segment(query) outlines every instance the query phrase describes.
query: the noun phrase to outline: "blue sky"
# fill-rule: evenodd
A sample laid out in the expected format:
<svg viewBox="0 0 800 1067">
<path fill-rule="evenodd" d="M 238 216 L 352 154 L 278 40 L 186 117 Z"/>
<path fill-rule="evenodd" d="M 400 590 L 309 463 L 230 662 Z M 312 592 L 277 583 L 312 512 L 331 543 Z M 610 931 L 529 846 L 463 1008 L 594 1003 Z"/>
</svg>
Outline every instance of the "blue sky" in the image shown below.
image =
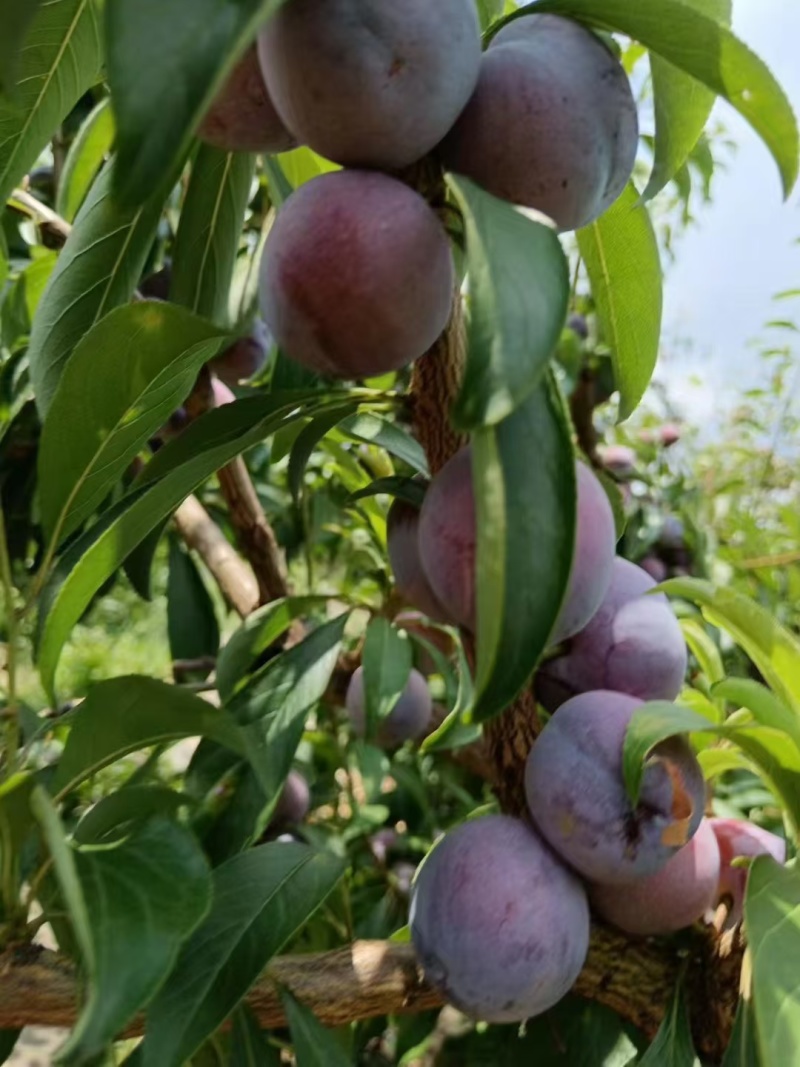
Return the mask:
<svg viewBox="0 0 800 1067">
<path fill-rule="evenodd" d="M 754 356 L 751 341 L 764 333 L 763 324 L 780 313 L 783 318 L 790 307 L 776 307 L 772 298 L 777 291 L 800 287 L 800 195 L 796 189 L 787 205 L 783 203 L 778 171 L 766 148 L 734 110 L 721 102 L 717 112 L 739 147 L 728 172 L 716 177 L 713 205 L 701 213 L 699 225 L 680 240 L 675 264 L 668 269 L 665 294 L 664 354 L 658 372 L 693 422 L 712 414 L 714 405 L 733 402 L 738 390 L 758 381 L 759 360 Z M 765 60 L 783 85 L 796 111 L 800 113 L 800 4 L 795 0 L 735 0 L 734 30 Z M 694 375 L 702 375 L 703 386 L 693 386 L 687 380 Z M 800 321 L 800 301 L 794 306 Z M 680 341 L 692 342 L 686 349 Z"/>
</svg>

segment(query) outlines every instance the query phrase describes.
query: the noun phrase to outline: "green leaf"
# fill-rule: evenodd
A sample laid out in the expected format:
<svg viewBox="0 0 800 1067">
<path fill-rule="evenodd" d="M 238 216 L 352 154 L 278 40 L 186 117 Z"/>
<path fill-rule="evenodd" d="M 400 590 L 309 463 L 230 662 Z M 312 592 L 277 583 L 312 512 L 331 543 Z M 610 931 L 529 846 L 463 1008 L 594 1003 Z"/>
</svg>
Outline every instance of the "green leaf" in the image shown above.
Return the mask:
<svg viewBox="0 0 800 1067">
<path fill-rule="evenodd" d="M 26 38 L 42 0 L 0 0 L 0 24 L 3 28 L 3 35 L 0 39 L 0 91 L 13 95 L 21 55 Z"/>
<path fill-rule="evenodd" d="M 569 267 L 557 234 L 549 226 L 533 221 L 513 206 L 492 196 L 465 178 L 448 178 L 465 220 L 469 284 L 468 357 L 462 387 L 451 414 L 454 422 L 461 429 L 470 430 L 502 421 L 527 399 L 540 381 L 559 340 L 566 317 L 570 290 Z"/>
<path fill-rule="evenodd" d="M 301 496 L 305 471 L 311 456 L 319 443 L 332 429 L 353 413 L 358 406 L 357 400 L 336 408 L 310 421 L 299 434 L 291 449 L 287 477 L 289 489 L 294 500 L 298 501 Z"/>
<path fill-rule="evenodd" d="M 651 1045 L 639 1061 L 639 1067 L 700 1067 L 700 1062 L 695 1051 L 681 982 L 676 989 L 668 1011 Z"/>
<path fill-rule="evenodd" d="M 0 204 L 4 204 L 12 190 L 32 167 L 59 124 L 69 113 L 80 98 L 99 78 L 102 65 L 102 48 L 100 36 L 100 5 L 98 0 L 51 0 L 36 11 L 25 38 L 25 45 L 19 54 L 15 79 L 7 97 L 0 96 Z M 17 16 L 7 30 L 7 9 L 9 0 L 4 1 L 0 15 L 3 48 L 13 45 L 13 30 L 24 32 L 26 16 Z"/>
<path fill-rule="evenodd" d="M 101 319 L 116 307 L 129 301 L 137 285 L 159 223 L 165 196 L 155 194 L 137 210 L 122 210 L 111 198 L 111 185 L 116 162 L 108 164 L 95 182 L 79 213 L 74 229 L 66 243 L 39 306 L 31 334 L 28 356 L 38 409 L 43 418 L 47 415 L 66 363 L 79 340 Z"/>
<path fill-rule="evenodd" d="M 800 823 L 800 749 L 783 730 L 775 728 L 771 710 L 767 710 L 764 723 L 757 720 L 762 706 L 754 702 L 754 711 L 757 721 L 733 720 L 723 723 L 712 722 L 687 708 L 666 702 L 651 702 L 637 710 L 628 728 L 623 751 L 623 774 L 628 795 L 633 803 L 637 802 L 646 759 L 653 748 L 663 740 L 681 733 L 710 733 L 734 741 L 756 767 L 766 783 L 781 800 L 786 815 L 796 828 Z"/>
<path fill-rule="evenodd" d="M 328 599 L 322 596 L 287 597 L 271 603 L 255 611 L 231 637 L 221 651 L 217 663 L 216 677 L 217 687 L 223 702 L 227 702 L 256 667 L 259 657 L 276 642 L 290 627 L 294 621 L 310 610 L 324 606 Z"/>
<path fill-rule="evenodd" d="M 85 120 L 69 149 L 60 178 L 57 194 L 56 211 L 70 223 L 74 220 L 96 176 L 112 147 L 115 130 L 110 100 L 107 96 L 96 106 Z"/>
<path fill-rule="evenodd" d="M 796 964 L 800 947 L 800 872 L 796 869 L 782 867 L 769 857 L 761 857 L 755 860 L 750 870 L 745 905 L 745 922 L 752 963 L 752 994 L 759 1049 L 765 1065 L 794 1063 L 800 1042 L 800 979 Z"/>
<path fill-rule="evenodd" d="M 229 710 L 241 727 L 245 737 L 247 757 L 255 770 L 269 803 L 262 814 L 263 823 L 267 821 L 279 797 L 280 790 L 289 771 L 298 745 L 301 739 L 307 714 L 322 698 L 327 688 L 337 662 L 349 613 L 344 614 L 317 628 L 301 642 L 270 661 L 250 679 L 247 685 L 235 693 L 228 704 Z"/>
<path fill-rule="evenodd" d="M 149 677 L 129 676 L 96 683 L 76 710 L 64 751 L 61 757 L 52 787 L 61 797 L 103 768 L 131 752 L 153 745 L 196 736 L 209 737 L 242 755 L 244 747 L 240 732 L 224 709 L 219 709 L 194 694 Z"/>
<path fill-rule="evenodd" d="M 7 896 L 14 898 L 20 887 L 20 853 L 25 841 L 34 825 L 30 802 L 32 793 L 36 785 L 36 778 L 31 773 L 17 773 L 0 784 L 0 886 L 3 892 L 3 904 L 9 907 L 12 903 Z"/>
<path fill-rule="evenodd" d="M 252 41 L 258 27 L 279 7 L 282 0 L 240 0 L 236 3 L 219 4 L 219 0 L 194 0 L 188 5 L 182 0 L 106 0 L 105 25 L 108 73 L 117 120 L 120 169 L 114 180 L 119 202 L 128 206 L 144 202 L 154 187 L 159 187 L 178 159 L 188 150 L 193 132 L 238 59 Z"/>
<path fill-rule="evenodd" d="M 135 831 L 117 848 L 77 853 L 75 859 L 86 905 L 92 918 L 91 933 L 93 944 L 92 965 L 88 970 L 88 996 L 82 1012 L 65 1046 L 59 1052 L 59 1062 L 69 1065 L 86 1064 L 99 1055 L 133 1016 L 152 999 L 171 971 L 183 943 L 208 913 L 211 903 L 211 878 L 208 865 L 194 838 L 186 830 L 166 820 L 156 819 Z"/>
<path fill-rule="evenodd" d="M 729 1044 L 722 1062 L 721 1067 L 761 1067 L 762 1062 L 758 1050 L 758 1039 L 756 1030 L 754 1009 L 751 1000 L 742 997 L 739 1002 L 733 1030 Z"/>
<path fill-rule="evenodd" d="M 624 193 L 601 218 L 577 232 L 578 246 L 588 274 L 604 341 L 610 346 L 616 385 L 620 393 L 620 419 L 626 419 L 638 406 L 651 379 L 657 360 L 661 329 L 663 303 L 662 274 L 658 243 L 648 211 L 641 203 L 635 187 L 630 183 Z"/>
<path fill-rule="evenodd" d="M 194 159 L 173 250 L 170 300 L 221 325 L 228 323 L 228 299 L 241 232 L 255 168 L 255 157 L 245 153 L 228 153 L 203 144 Z"/>
<path fill-rule="evenodd" d="M 288 990 L 282 989 L 281 1000 L 289 1025 L 297 1067 L 350 1067 L 351 1061 L 342 1048 L 332 1031 L 323 1026 L 310 1010 L 302 1005 Z"/>
<path fill-rule="evenodd" d="M 379 723 L 389 715 L 397 703 L 408 683 L 413 661 L 413 653 L 411 643 L 406 633 L 396 628 L 385 618 L 377 616 L 372 618 L 368 626 L 362 655 L 367 739 L 373 738 Z"/>
<path fill-rule="evenodd" d="M 656 134 L 653 168 L 643 199 L 650 199 L 663 189 L 687 161 L 702 134 L 716 99 L 714 92 L 670 63 L 656 55 L 651 55 L 651 61 Z M 686 4 L 720 24 L 730 27 L 732 12 L 732 0 L 682 0 Z"/>
<path fill-rule="evenodd" d="M 718 628 L 724 629 L 752 660 L 769 685 L 784 703 L 800 715 L 800 640 L 776 621 L 769 612 L 748 598 L 728 588 L 719 588 L 708 582 L 696 579 L 674 579 L 662 584 L 661 589 L 668 594 L 685 599 L 698 605 L 707 621 Z"/>
<path fill-rule="evenodd" d="M 356 440 L 382 447 L 391 454 L 401 459 L 419 473 L 426 475 L 428 471 L 427 459 L 421 445 L 408 433 L 400 427 L 377 415 L 366 412 L 362 412 L 343 421 L 340 427 L 341 431 Z"/>
<path fill-rule="evenodd" d="M 78 824 L 73 835 L 78 844 L 97 844 L 112 836 L 118 838 L 127 835 L 131 829 L 157 816 L 173 817 L 184 807 L 193 803 L 192 798 L 160 785 L 128 785 L 104 797 L 91 807 Z"/>
<path fill-rule="evenodd" d="M 330 853 L 318 852 L 300 844 L 278 843 L 252 849 L 229 860 L 214 872 L 214 893 L 211 911 L 184 948 L 173 972 L 148 1013 L 143 1067 L 179 1067 L 220 1026 L 247 993 L 271 959 L 309 919 L 332 890 L 343 873 L 344 863 Z"/>
<path fill-rule="evenodd" d="M 135 548 L 172 513 L 181 502 L 213 473 L 243 451 L 261 441 L 296 416 L 298 401 L 292 403 L 281 397 L 255 397 L 211 411 L 193 423 L 168 445 L 160 450 L 147 466 L 137 486 L 70 547 L 53 570 L 40 598 L 36 644 L 37 660 L 43 684 L 53 700 L 55 671 L 64 644 L 94 595 Z"/>
<path fill-rule="evenodd" d="M 232 1032 L 231 1067 L 280 1067 L 281 1059 L 279 1049 L 269 1043 L 266 1033 L 262 1030 L 252 1012 L 246 1005 L 242 1005 L 232 1016 Z"/>
<path fill-rule="evenodd" d="M 549 375 L 527 401 L 499 426 L 482 429 L 473 436 L 472 449 L 478 537 L 477 562 L 478 658 L 474 717 L 477 722 L 500 712 L 517 696 L 533 672 L 557 618 L 569 578 L 574 540 L 576 503 L 575 468 L 570 431 L 556 385 Z"/>
<path fill-rule="evenodd" d="M 167 616 L 170 653 L 173 661 L 215 658 L 219 649 L 220 631 L 213 601 L 194 560 L 188 551 L 173 536 L 169 544 L 169 573 L 167 591 Z M 207 676 L 211 671 L 205 670 L 203 674 Z"/>
<path fill-rule="evenodd" d="M 722 680 L 725 674 L 721 654 L 715 643 L 697 618 L 680 618 L 679 621 L 684 637 L 708 682 L 712 685 Z"/>
<path fill-rule="evenodd" d="M 355 504 L 360 500 L 383 494 L 406 501 L 419 509 L 423 503 L 427 487 L 424 482 L 411 478 L 400 476 L 392 476 L 384 478 L 377 479 L 368 486 L 351 494 L 348 499 L 347 504 Z"/>
<path fill-rule="evenodd" d="M 282 172 L 294 191 L 322 174 L 341 170 L 340 166 L 324 158 L 305 146 L 302 146 L 279 155 L 279 163 Z"/>
<path fill-rule="evenodd" d="M 75 854 L 67 841 L 61 820 L 51 798 L 41 785 L 34 789 L 31 799 L 31 808 L 39 824 L 52 861 L 57 881 L 67 909 L 72 929 L 86 970 L 91 974 L 95 966 L 95 947 L 89 910 L 77 870 Z"/>
<path fill-rule="evenodd" d="M 200 368 L 221 349 L 223 338 L 216 327 L 171 304 L 147 301 L 115 309 L 88 332 L 76 348 L 61 377 L 43 429 L 39 459 L 39 490 L 43 525 L 48 536 L 60 542 L 76 530 L 97 508 L 134 458 L 191 391 Z"/>
<path fill-rule="evenodd" d="M 759 723 L 785 733 L 794 743 L 800 752 L 800 717 L 787 707 L 767 688 L 753 679 L 727 678 L 713 687 L 712 694 L 714 698 L 734 703 L 751 711 Z"/>
<path fill-rule="evenodd" d="M 0 1030 L 0 1064 L 5 1063 L 13 1053 L 22 1030 L 7 1030 Z"/>
<path fill-rule="evenodd" d="M 786 95 L 765 64 L 727 29 L 678 0 L 651 0 L 646 4 L 633 4 L 626 0 L 540 0 L 532 8 L 539 12 L 552 12 L 585 20 L 598 28 L 627 35 L 729 101 L 751 125 L 769 148 L 780 170 L 785 194 L 789 196 L 797 177 L 800 149 L 796 119 Z"/>
</svg>

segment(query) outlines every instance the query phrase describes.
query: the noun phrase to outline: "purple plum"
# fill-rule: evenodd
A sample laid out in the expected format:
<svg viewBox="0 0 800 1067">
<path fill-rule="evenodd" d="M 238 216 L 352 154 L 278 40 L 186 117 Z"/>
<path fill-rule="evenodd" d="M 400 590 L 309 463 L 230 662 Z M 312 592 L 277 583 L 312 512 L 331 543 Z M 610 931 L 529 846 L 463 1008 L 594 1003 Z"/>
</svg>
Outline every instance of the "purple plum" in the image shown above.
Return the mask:
<svg viewBox="0 0 800 1067">
<path fill-rule="evenodd" d="M 415 162 L 432 150 L 454 123 L 477 83 L 481 54 L 479 26 L 473 0 L 405 0 L 400 4 L 387 0 L 293 0 L 279 8 L 260 33 L 258 47 L 264 76 L 271 96 L 287 127 L 302 141 L 327 158 L 348 166 L 397 170 Z"/>
<path fill-rule="evenodd" d="M 720 852 L 715 835 L 707 820 L 703 818 L 692 840 L 681 849 L 656 873 L 627 885 L 599 885 L 590 889 L 590 900 L 594 911 L 601 917 L 625 932 L 636 935 L 663 935 L 686 928 L 702 918 L 716 901 L 720 872 Z"/>
<path fill-rule="evenodd" d="M 419 551 L 419 531 L 420 511 L 412 505 L 399 499 L 394 501 L 388 513 L 387 526 L 387 543 L 389 559 L 399 594 L 409 603 L 434 620 L 447 621 L 447 613 L 436 597 L 424 572 Z"/>
<path fill-rule="evenodd" d="M 453 297 L 454 269 L 447 235 L 433 210 L 417 192 L 388 175 L 363 171 L 342 171 L 318 176 L 293 193 L 279 212 L 266 244 L 260 276 L 261 306 L 265 322 L 288 357 L 321 374 L 339 378 L 371 377 L 404 367 L 427 351 L 446 327 Z M 281 10 L 289 11 L 302 6 L 291 3 Z"/>
<path fill-rule="evenodd" d="M 531 15 L 509 23 L 494 39 L 484 55 L 476 91 L 440 148 L 445 166 L 475 181 L 497 197 L 544 212 L 564 231 L 586 226 L 602 214 L 622 193 L 632 173 L 638 145 L 638 120 L 635 100 L 623 67 L 603 42 L 578 23 L 552 15 Z"/>
<path fill-rule="evenodd" d="M 727 926 L 732 927 L 742 920 L 749 871 L 747 867 L 733 866 L 733 860 L 737 858 L 753 859 L 766 854 L 782 865 L 786 862 L 786 840 L 747 821 L 723 818 L 711 818 L 709 823 L 718 843 L 721 857 L 721 867 L 719 883 L 714 903 L 725 900 L 729 906 Z"/>
<path fill-rule="evenodd" d="M 217 148 L 228 151 L 279 153 L 297 146 L 296 138 L 288 131 L 277 112 L 267 90 L 261 70 L 256 46 L 254 44 L 234 68 L 203 119 L 198 130 L 200 139 Z"/>
<path fill-rule="evenodd" d="M 406 687 L 391 712 L 378 726 L 377 742 L 384 747 L 391 747 L 416 738 L 424 734 L 430 724 L 433 707 L 430 690 L 424 677 L 417 671 L 412 669 Z M 359 667 L 352 675 L 346 694 L 346 706 L 354 732 L 359 736 L 365 736 L 366 726 L 366 705 L 363 667 Z"/>
<path fill-rule="evenodd" d="M 304 820 L 310 810 L 311 796 L 308 784 L 304 776 L 297 771 L 293 770 L 288 775 L 271 820 L 271 827 L 299 824 Z"/>
<path fill-rule="evenodd" d="M 222 353 L 210 362 L 211 371 L 226 385 L 234 386 L 253 377 L 263 369 L 269 352 L 272 347 L 272 339 L 262 319 L 257 319 L 250 332 L 240 337 Z"/>
<path fill-rule="evenodd" d="M 548 1010 L 568 992 L 583 967 L 589 942 L 589 913 L 585 891 L 579 880 L 564 867 L 534 831 L 523 822 L 504 815 L 492 815 L 466 822 L 447 834 L 432 850 L 417 873 L 412 895 L 410 918 L 411 937 L 426 977 L 447 1000 L 469 1016 L 491 1022 L 519 1022 Z"/>
<path fill-rule="evenodd" d="M 641 568 L 619 557 L 614 560 L 611 584 L 598 610 L 586 627 L 568 642 L 564 654 L 546 662 L 537 678 L 537 694 L 547 710 L 552 711 L 571 696 L 594 690 L 610 690 L 647 700 L 674 700 L 682 688 L 687 667 L 687 649 L 680 626 L 665 595 L 646 595 L 657 583 Z"/>
<path fill-rule="evenodd" d="M 659 744 L 650 755 L 642 780 L 639 803 L 634 807 L 627 796 L 622 771 L 623 744 L 628 726 L 641 701 L 626 695 L 604 690 L 580 695 L 563 704 L 550 719 L 530 752 L 526 767 L 525 784 L 528 807 L 538 829 L 558 854 L 578 872 L 594 883 L 623 885 L 655 873 L 693 837 L 703 815 L 705 790 L 701 769 L 687 741 L 678 735 Z"/>
</svg>

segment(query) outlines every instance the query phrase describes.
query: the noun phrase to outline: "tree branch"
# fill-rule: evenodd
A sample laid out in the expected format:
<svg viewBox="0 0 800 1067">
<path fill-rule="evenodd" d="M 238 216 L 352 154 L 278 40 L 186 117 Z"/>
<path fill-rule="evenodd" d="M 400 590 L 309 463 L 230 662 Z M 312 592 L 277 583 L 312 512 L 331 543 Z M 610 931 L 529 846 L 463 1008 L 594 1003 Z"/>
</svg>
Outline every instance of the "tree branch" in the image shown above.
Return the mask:
<svg viewBox="0 0 800 1067">
<path fill-rule="evenodd" d="M 388 942 L 360 941 L 335 952 L 280 957 L 272 962 L 246 999 L 264 1029 L 286 1025 L 278 987 L 285 986 L 325 1024 L 331 1027 L 383 1016 L 418 1012 L 442 1006 L 442 998 L 425 981 L 411 946 Z M 687 943 L 634 941 L 608 929 L 596 925 L 586 965 L 574 988 L 576 993 L 610 1007 L 652 1037 L 662 1021 L 686 958 L 700 963 L 714 946 L 704 931 L 693 932 Z M 75 967 L 62 956 L 33 946 L 0 954 L 0 1029 L 17 1029 L 29 1025 L 72 1026 L 80 1010 L 79 984 Z M 724 1036 L 708 1016 L 702 1033 L 696 1034 L 700 1051 L 714 1060 L 720 1056 Z M 127 1033 L 142 1033 L 142 1019 L 138 1019 Z M 715 991 L 704 989 L 706 999 Z"/>
</svg>

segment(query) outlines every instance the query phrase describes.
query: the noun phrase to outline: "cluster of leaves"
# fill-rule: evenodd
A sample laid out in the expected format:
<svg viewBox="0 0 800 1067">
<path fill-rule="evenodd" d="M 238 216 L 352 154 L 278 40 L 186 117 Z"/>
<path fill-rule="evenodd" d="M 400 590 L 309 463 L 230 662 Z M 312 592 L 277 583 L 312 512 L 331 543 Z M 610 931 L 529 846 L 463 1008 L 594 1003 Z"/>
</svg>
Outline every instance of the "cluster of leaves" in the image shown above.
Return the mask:
<svg viewBox="0 0 800 1067">
<path fill-rule="evenodd" d="M 530 680 L 561 604 L 574 532 L 573 439 L 562 390 L 572 380 L 552 361 L 570 299 L 571 263 L 551 229 L 456 177 L 448 177 L 449 198 L 462 216 L 469 288 L 468 361 L 451 419 L 472 436 L 479 518 L 477 668 L 473 685 L 463 654 L 454 665 L 439 656 L 434 684 L 449 716 L 418 752 L 386 753 L 348 738 L 328 697 L 343 652 L 362 642 L 373 715 L 390 712 L 412 665 L 408 640 L 381 616 L 390 598 L 385 558 L 386 508 L 390 494 L 413 494 L 428 472 L 424 454 L 407 429 L 403 374 L 347 390 L 307 376 L 276 353 L 262 379 L 241 391 L 236 403 L 203 415 L 155 454 L 147 445 L 191 392 L 199 372 L 253 316 L 255 265 L 274 211 L 294 189 L 329 165 L 305 149 L 265 161 L 197 145 L 192 132 L 224 78 L 278 0 L 248 0 L 223 7 L 211 0 L 54 0 L 9 4 L 0 49 L 0 279 L 0 497 L 7 686 L 0 805 L 0 937 L 4 943 L 30 939 L 29 905 L 38 901 L 63 953 L 80 962 L 86 990 L 81 1016 L 61 1056 L 65 1064 L 96 1063 L 136 1012 L 147 1008 L 147 1034 L 132 1062 L 272 1062 L 290 1040 L 298 1064 L 363 1062 L 377 1044 L 397 1062 L 407 1062 L 436 1035 L 437 1018 L 364 1024 L 332 1036 L 287 995 L 288 1030 L 264 1036 L 240 1004 L 267 964 L 284 947 L 326 950 L 355 937 L 389 937 L 403 928 L 406 890 L 398 863 L 420 861 L 435 834 L 490 801 L 483 785 L 441 755 L 476 740 L 481 722 L 503 710 Z M 297 596 L 270 604 L 222 643 L 219 606 L 197 561 L 169 537 L 169 641 L 172 660 L 213 660 L 219 708 L 184 686 L 140 674 L 101 681 L 75 706 L 58 706 L 57 668 L 65 645 L 93 603 L 123 574 L 146 597 L 161 537 L 178 505 L 194 491 L 225 525 L 212 475 L 245 452 L 263 503 L 288 551 Z M 693 621 L 698 672 L 686 700 L 696 715 L 648 710 L 630 740 L 631 790 L 646 752 L 666 729 L 696 729 L 710 778 L 740 771 L 762 779 L 791 824 L 796 826 L 800 653 L 792 636 L 756 607 L 705 585 L 678 582 L 671 591 L 703 608 Z M 797 131 L 787 102 L 766 69 L 728 30 L 729 5 L 657 0 L 541 0 L 530 9 L 562 14 L 633 41 L 651 60 L 656 124 L 648 198 L 685 173 L 718 93 L 749 118 L 776 158 L 788 191 L 797 173 Z M 647 206 L 633 184 L 607 215 L 576 235 L 620 416 L 631 415 L 647 388 L 657 357 L 661 317 L 659 245 Z M 756 1010 L 764 1052 L 788 1048 L 791 1024 L 773 1025 L 785 994 L 771 982 L 770 913 L 798 892 L 794 876 L 757 867 L 767 887 L 749 913 L 757 981 Z M 630 1063 L 639 1044 L 612 1015 L 571 1002 L 534 1032 L 580 1019 L 580 1041 Z M 265 841 L 286 775 L 299 762 L 312 783 L 316 816 L 294 843 Z M 772 688 L 723 678 L 707 623 L 725 625 Z M 49 708 L 39 715 L 25 702 L 18 661 L 30 631 Z M 464 1037 L 476 1050 L 465 1054 L 447 1033 L 442 1062 L 485 1055 L 486 1039 L 525 1057 L 515 1033 Z M 133 301 L 140 279 L 170 257 L 170 303 Z M 374 833 L 394 825 L 393 865 L 375 861 Z M 488 33 L 516 5 L 479 4 Z M 200 737 L 187 765 L 169 758 L 176 742 Z M 299 619 L 307 636 L 283 652 L 279 642 Z M 662 1045 L 683 1031 L 678 1008 L 667 1018 Z"/>
</svg>

